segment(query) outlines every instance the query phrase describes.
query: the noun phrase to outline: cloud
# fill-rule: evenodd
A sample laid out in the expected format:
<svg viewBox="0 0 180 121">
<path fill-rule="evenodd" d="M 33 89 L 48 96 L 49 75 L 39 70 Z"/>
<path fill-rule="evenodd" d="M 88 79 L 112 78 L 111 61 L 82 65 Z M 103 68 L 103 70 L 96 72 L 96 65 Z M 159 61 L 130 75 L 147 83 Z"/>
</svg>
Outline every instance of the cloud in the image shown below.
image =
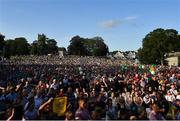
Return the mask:
<svg viewBox="0 0 180 121">
<path fill-rule="evenodd" d="M 125 17 L 124 20 L 134 20 L 138 18 L 137 16 L 127 16 L 129 17 Z"/>
<path fill-rule="evenodd" d="M 118 20 L 108 20 L 100 22 L 100 26 L 104 28 L 112 28 L 117 27 L 120 23 L 120 21 Z"/>
<path fill-rule="evenodd" d="M 114 28 L 118 26 L 119 24 L 128 23 L 131 21 L 131 23 L 134 19 L 135 20 L 139 18 L 136 16 L 128 16 L 120 19 L 112 20 L 114 19 L 106 20 L 102 21 L 99 23 L 100 27 L 108 29 Z M 133 23 L 133 26 L 136 26 L 138 26 L 134 24 L 136 23 Z"/>
</svg>

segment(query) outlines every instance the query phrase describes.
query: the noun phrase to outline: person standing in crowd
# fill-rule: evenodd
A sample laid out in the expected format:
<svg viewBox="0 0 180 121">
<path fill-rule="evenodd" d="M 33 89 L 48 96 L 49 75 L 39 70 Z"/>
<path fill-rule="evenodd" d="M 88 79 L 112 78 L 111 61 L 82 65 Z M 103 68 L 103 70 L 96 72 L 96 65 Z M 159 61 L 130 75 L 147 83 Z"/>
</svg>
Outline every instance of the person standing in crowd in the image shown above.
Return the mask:
<svg viewBox="0 0 180 121">
<path fill-rule="evenodd" d="M 78 120 L 90 120 L 91 119 L 90 116 L 89 112 L 86 108 L 85 106 L 85 102 L 84 99 L 80 99 L 79 102 L 79 107 L 76 112 L 75 115 L 75 119 Z"/>
<path fill-rule="evenodd" d="M 39 113 L 38 109 L 35 108 L 34 96 L 33 98 L 33 96 L 29 98 L 29 100 L 24 109 L 24 119 L 27 120 L 35 120 L 39 119 Z"/>
<path fill-rule="evenodd" d="M 72 112 L 71 111 L 67 111 L 66 114 L 66 116 L 65 121 L 75 120 L 74 119 L 74 117 Z"/>
<path fill-rule="evenodd" d="M 13 105 L 13 107 L 11 111 L 12 111 L 11 114 L 11 116 L 7 119 L 8 121 L 13 120 L 22 120 L 23 118 L 23 114 L 24 116 L 23 111 L 23 105 L 21 103 L 22 99 L 21 101 L 22 97 L 21 95 L 18 95 L 16 100 Z"/>
<path fill-rule="evenodd" d="M 176 101 L 174 100 L 176 99 L 175 96 L 168 90 L 166 95 L 165 96 L 166 100 L 170 102 Z"/>
<path fill-rule="evenodd" d="M 113 107 L 112 100 L 110 97 L 107 101 L 106 110 L 106 119 L 109 120 L 115 120 L 117 117 L 117 109 L 114 105 Z"/>
<path fill-rule="evenodd" d="M 74 108 L 76 100 L 75 96 L 73 92 L 73 89 L 70 87 L 69 87 L 66 94 L 64 95 L 68 98 L 67 99 L 68 106 L 67 106 L 70 111 L 74 111 L 75 109 L 74 110 L 75 106 Z"/>
<path fill-rule="evenodd" d="M 151 90 L 157 91 L 159 87 L 159 84 L 155 76 L 152 76 L 152 80 L 151 80 L 148 82 L 149 86 L 153 89 Z"/>
<path fill-rule="evenodd" d="M 157 105 L 155 104 L 153 104 L 151 108 L 152 108 L 152 109 L 149 115 L 149 120 L 165 120 L 165 119 L 161 114 L 160 112 L 159 114 L 159 109 Z"/>
<path fill-rule="evenodd" d="M 163 94 L 159 93 L 158 92 L 156 96 L 157 98 L 157 102 L 155 102 L 159 108 L 159 112 L 166 118 L 167 114 L 169 110 L 169 104 L 167 100 L 165 98 Z"/>
<path fill-rule="evenodd" d="M 171 89 L 169 90 L 171 94 L 175 95 L 176 97 L 177 93 L 177 90 L 174 84 L 172 84 L 171 87 Z"/>
</svg>

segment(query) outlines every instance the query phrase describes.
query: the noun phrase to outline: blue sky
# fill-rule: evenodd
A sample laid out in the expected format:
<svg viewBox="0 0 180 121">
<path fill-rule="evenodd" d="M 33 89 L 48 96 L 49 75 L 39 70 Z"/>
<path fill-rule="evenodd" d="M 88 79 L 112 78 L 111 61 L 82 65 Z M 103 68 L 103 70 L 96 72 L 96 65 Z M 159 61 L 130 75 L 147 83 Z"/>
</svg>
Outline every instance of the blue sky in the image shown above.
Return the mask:
<svg viewBox="0 0 180 121">
<path fill-rule="evenodd" d="M 104 39 L 106 44 L 108 44 L 110 51 L 115 50 L 127 51 L 128 50 L 137 50 L 142 44 L 142 40 L 146 34 L 155 29 L 160 27 L 166 29 L 170 28 L 175 29 L 180 33 L 180 0 L 0 0 L 0 32 L 6 36 L 6 39 L 25 36 L 29 43 L 32 43 L 37 37 L 37 33 L 44 33 L 49 38 L 54 38 L 58 42 L 58 46 L 62 46 L 66 47 L 69 45 L 69 41 L 73 36 L 78 35 L 87 38 L 95 37 L 96 36 L 100 36 Z"/>
</svg>

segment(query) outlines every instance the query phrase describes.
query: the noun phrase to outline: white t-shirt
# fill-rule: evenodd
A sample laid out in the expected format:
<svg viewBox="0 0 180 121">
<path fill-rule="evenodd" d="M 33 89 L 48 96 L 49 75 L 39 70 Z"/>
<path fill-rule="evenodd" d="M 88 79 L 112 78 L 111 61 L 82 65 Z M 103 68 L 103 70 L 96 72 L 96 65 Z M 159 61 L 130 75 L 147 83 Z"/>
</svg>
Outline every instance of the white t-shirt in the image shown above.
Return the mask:
<svg viewBox="0 0 180 121">
<path fill-rule="evenodd" d="M 173 95 L 165 95 L 165 99 L 170 102 L 172 102 L 176 100 L 175 96 Z"/>
<path fill-rule="evenodd" d="M 169 90 L 172 94 L 177 95 L 177 90 L 173 89 L 175 90 L 171 89 Z"/>
</svg>

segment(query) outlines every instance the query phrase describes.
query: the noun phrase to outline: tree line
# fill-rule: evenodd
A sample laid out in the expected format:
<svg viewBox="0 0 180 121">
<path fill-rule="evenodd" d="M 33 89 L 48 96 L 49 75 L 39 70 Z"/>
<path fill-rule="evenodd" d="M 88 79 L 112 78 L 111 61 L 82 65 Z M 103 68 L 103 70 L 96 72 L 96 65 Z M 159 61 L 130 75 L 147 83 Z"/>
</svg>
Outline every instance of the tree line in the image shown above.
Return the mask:
<svg viewBox="0 0 180 121">
<path fill-rule="evenodd" d="M 142 43 L 142 47 L 138 49 L 137 56 L 138 60 L 143 64 L 163 64 L 165 60 L 167 54 L 171 52 L 175 52 L 180 51 L 180 36 L 176 30 L 172 29 L 166 29 L 158 28 L 150 32 L 143 38 Z M 29 44 L 25 37 L 17 37 L 19 38 L 5 40 L 5 36 L 1 34 L 0 35 L 0 56 L 3 56 L 7 57 L 15 55 L 30 55 L 28 54 L 37 55 L 58 54 L 58 50 L 65 51 L 66 51 L 66 48 L 62 47 L 61 48 L 57 46 L 57 43 L 55 39 L 50 39 L 45 36 L 47 35 L 42 34 L 38 34 L 37 40 L 33 41 L 33 43 Z M 88 38 L 84 38 L 77 35 L 77 36 L 72 37 L 72 38 L 68 47 L 67 48 L 67 54 L 71 55 L 90 56 L 105 56 L 109 53 L 109 49 L 102 38 L 100 37 Z"/>
<path fill-rule="evenodd" d="M 9 39 L 5 40 L 5 36 L 1 34 L 0 35 L 0 56 L 8 57 L 12 56 L 21 55 L 41 55 L 54 54 L 58 54 L 58 51 L 66 51 L 66 48 L 64 47 L 59 47 L 57 46 L 57 42 L 55 39 L 51 39 L 49 38 L 44 34 L 38 34 L 37 40 L 33 41 L 30 45 L 25 37 L 20 37 L 13 39 Z M 90 39 L 88 38 L 83 38 L 77 35 L 78 36 L 74 36 L 70 41 L 70 44 L 67 49 L 67 54 L 71 55 L 90 56 L 106 56 L 109 51 L 108 52 L 108 47 L 104 42 L 104 40 L 100 37 L 95 37 Z"/>
</svg>

